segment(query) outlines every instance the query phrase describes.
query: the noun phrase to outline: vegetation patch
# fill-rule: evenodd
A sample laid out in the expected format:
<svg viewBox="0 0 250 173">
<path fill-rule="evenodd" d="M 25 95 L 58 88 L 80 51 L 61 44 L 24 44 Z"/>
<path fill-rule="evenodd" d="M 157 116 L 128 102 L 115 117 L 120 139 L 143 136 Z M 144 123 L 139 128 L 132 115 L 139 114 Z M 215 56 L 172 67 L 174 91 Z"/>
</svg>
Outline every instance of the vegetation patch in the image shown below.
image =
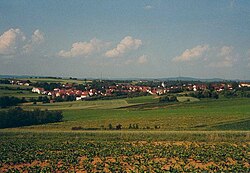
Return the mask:
<svg viewBox="0 0 250 173">
<path fill-rule="evenodd" d="M 38 124 L 43 124 L 57 122 L 62 121 L 63 116 L 61 111 L 47 111 L 49 110 L 42 111 L 38 109 L 37 109 L 33 111 L 25 111 L 21 108 L 19 107 L 15 107 L 17 108 L 10 109 L 7 111 L 0 111 L 0 120 L 1 118 L 0 124 L 0 128 L 5 128 L 16 127 L 33 125 Z"/>
</svg>

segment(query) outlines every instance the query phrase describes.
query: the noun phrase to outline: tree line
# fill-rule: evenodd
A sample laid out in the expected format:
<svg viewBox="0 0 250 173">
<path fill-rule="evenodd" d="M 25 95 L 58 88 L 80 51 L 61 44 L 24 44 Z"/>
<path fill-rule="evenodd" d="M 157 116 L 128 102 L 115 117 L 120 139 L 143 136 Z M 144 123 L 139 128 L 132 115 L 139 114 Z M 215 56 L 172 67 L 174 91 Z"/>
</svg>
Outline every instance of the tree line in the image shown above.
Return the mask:
<svg viewBox="0 0 250 173">
<path fill-rule="evenodd" d="M 33 125 L 51 123 L 58 122 L 62 121 L 63 117 L 62 111 L 52 111 L 36 109 L 32 111 L 26 111 L 19 107 L 15 107 L 6 111 L 0 111 L 0 120 L 1 118 L 0 124 L 0 128 L 5 128 L 16 127 Z"/>
<path fill-rule="evenodd" d="M 15 106 L 21 103 L 27 102 L 25 98 L 24 97 L 20 99 L 20 98 L 15 97 L 11 96 L 13 97 L 6 96 L 2 96 L 4 97 L 0 97 L 0 107 L 3 108 L 9 107 L 11 106 Z"/>
</svg>

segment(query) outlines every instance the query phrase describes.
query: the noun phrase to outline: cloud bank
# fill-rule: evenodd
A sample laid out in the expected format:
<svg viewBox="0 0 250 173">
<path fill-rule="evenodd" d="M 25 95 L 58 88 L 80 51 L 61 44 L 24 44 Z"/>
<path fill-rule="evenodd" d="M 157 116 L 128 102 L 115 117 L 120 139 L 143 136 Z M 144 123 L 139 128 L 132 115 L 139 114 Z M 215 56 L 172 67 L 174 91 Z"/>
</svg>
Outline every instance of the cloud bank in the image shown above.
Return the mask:
<svg viewBox="0 0 250 173">
<path fill-rule="evenodd" d="M 172 59 L 175 62 L 181 62 L 190 61 L 200 57 L 207 51 L 209 50 L 209 46 L 207 45 L 199 45 L 191 49 L 186 49 L 181 55 L 176 57 Z"/>
<path fill-rule="evenodd" d="M 209 66 L 214 67 L 232 67 L 235 61 L 236 63 L 237 59 L 237 55 L 235 55 L 233 51 L 235 49 L 231 46 L 224 46 L 219 49 L 217 54 L 216 57 L 215 61 L 211 62 L 209 65 Z"/>
<path fill-rule="evenodd" d="M 24 34 L 19 28 L 15 29 L 12 28 L 7 31 L 4 32 L 0 37 L 0 55 L 7 56 L 15 55 L 16 54 L 20 53 L 24 53 L 32 51 L 34 47 L 35 47 L 40 44 L 44 41 L 44 34 L 38 30 L 35 31 L 32 36 L 30 40 L 27 40 L 26 36 Z"/>
<path fill-rule="evenodd" d="M 72 44 L 71 49 L 67 51 L 63 50 L 59 51 L 58 55 L 61 57 L 77 57 L 79 56 L 84 57 L 89 55 L 95 52 L 101 51 L 99 50 L 104 47 L 109 43 L 107 43 L 102 41 L 95 38 L 87 42 L 76 42 Z"/>
<path fill-rule="evenodd" d="M 2 34 L 0 37 L 0 55 L 12 55 L 16 53 L 20 47 L 20 43 L 21 45 L 26 39 L 24 35 L 21 31 L 20 29 L 14 29 L 12 28 Z"/>
<path fill-rule="evenodd" d="M 149 10 L 153 8 L 153 6 L 149 5 L 148 5 L 144 6 L 145 11 L 146 10 Z"/>
<path fill-rule="evenodd" d="M 118 45 L 114 49 L 108 50 L 105 54 L 106 57 L 112 57 L 110 58 L 118 57 L 132 50 L 136 50 L 137 49 L 142 45 L 142 41 L 139 39 L 134 39 L 134 38 L 130 36 L 126 36 L 126 37 L 122 39 Z"/>
<path fill-rule="evenodd" d="M 30 52 L 37 46 L 41 44 L 44 40 L 44 35 L 41 31 L 37 29 L 33 34 L 30 41 L 24 46 L 25 52 Z"/>
<path fill-rule="evenodd" d="M 139 65 L 140 64 L 144 64 L 148 63 L 148 57 L 145 55 L 143 55 L 139 57 L 138 60 Z"/>
<path fill-rule="evenodd" d="M 192 66 L 198 63 L 203 64 L 206 66 L 221 68 L 232 67 L 237 61 L 239 57 L 239 55 L 234 51 L 234 47 L 232 46 L 220 46 L 222 47 L 215 46 L 211 47 L 208 45 L 199 45 L 191 49 L 186 49 L 181 55 L 176 57 L 171 60 L 174 62 L 192 62 Z"/>
</svg>

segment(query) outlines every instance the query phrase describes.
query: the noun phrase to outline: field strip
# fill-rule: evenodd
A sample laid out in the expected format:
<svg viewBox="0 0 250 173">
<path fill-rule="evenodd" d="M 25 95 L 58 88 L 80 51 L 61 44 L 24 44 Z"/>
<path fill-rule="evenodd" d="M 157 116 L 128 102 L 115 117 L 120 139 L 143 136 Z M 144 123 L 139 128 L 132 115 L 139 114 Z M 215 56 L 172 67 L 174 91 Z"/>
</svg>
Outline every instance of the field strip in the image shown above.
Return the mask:
<svg viewBox="0 0 250 173">
<path fill-rule="evenodd" d="M 35 138 L 39 137 L 40 138 L 47 138 L 50 136 L 56 135 L 59 139 L 60 138 L 64 139 L 65 137 L 69 139 L 70 137 L 83 139 L 86 141 L 178 141 L 201 142 L 208 142 L 206 143 L 215 142 L 250 142 L 250 131 L 138 131 L 120 130 L 122 131 L 114 130 L 95 130 L 97 131 L 92 130 L 88 131 L 80 130 L 71 131 L 49 130 L 44 129 L 40 130 L 30 129 L 14 128 L 16 129 L 6 129 L 0 130 L 0 140 L 2 136 L 10 136 L 12 135 L 17 136 L 20 138 L 25 138 L 26 135 L 30 134 Z M 6 140 L 7 138 L 3 139 L 1 140 Z"/>
<path fill-rule="evenodd" d="M 130 134 L 128 133 L 135 134 L 146 134 L 144 133 L 151 134 L 241 134 L 239 133 L 249 134 L 250 136 L 250 131 L 217 131 L 219 130 L 215 131 L 168 131 L 154 130 L 156 131 L 148 130 L 149 131 L 145 130 L 78 130 L 74 131 L 70 130 L 50 130 L 52 129 L 47 130 L 43 129 L 44 130 L 25 129 L 19 128 L 14 128 L 12 129 L 0 129 L 0 133 L 5 133 L 5 132 L 9 133 L 16 132 L 24 133 L 28 132 L 45 133 L 43 132 L 50 133 L 101 133 L 120 134 L 125 133 Z"/>
</svg>

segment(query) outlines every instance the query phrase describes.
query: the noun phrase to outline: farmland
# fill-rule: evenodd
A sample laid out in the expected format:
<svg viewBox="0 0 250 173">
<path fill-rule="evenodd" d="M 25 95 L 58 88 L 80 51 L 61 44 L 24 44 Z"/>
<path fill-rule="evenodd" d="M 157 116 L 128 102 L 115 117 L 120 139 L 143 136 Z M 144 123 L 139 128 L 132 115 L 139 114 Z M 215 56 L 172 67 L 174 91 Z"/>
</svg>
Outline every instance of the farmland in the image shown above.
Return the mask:
<svg viewBox="0 0 250 173">
<path fill-rule="evenodd" d="M 26 78 L 28 79 L 24 78 L 23 80 L 30 80 L 32 82 L 41 82 L 56 83 L 64 83 L 62 84 L 71 83 L 81 83 L 85 82 L 85 80 L 75 79 L 70 79 L 54 78 Z M 86 80 L 86 82 L 90 82 L 88 81 Z"/>
<path fill-rule="evenodd" d="M 250 167 L 249 162 L 250 142 L 207 142 L 187 141 L 183 142 L 171 141 L 158 141 L 163 139 L 157 139 L 157 134 L 153 139 L 148 138 L 145 140 L 139 135 L 129 139 L 121 134 L 109 133 L 96 134 L 60 132 L 53 133 L 49 132 L 40 133 L 34 133 L 21 132 L 17 133 L 7 133 L 1 134 L 0 148 L 1 160 L 0 171 L 5 172 L 95 172 L 164 172 L 168 171 L 173 172 L 181 172 L 208 171 L 216 172 L 220 171 L 229 172 L 249 172 Z"/>
<path fill-rule="evenodd" d="M 23 103 L 19 106 L 25 110 L 34 110 L 38 108 L 42 110 L 62 110 L 64 117 L 62 122 L 2 129 L 0 131 L 0 172 L 123 172 L 186 172 L 205 171 L 216 172 L 220 171 L 227 172 L 249 172 L 250 168 L 249 162 L 250 144 L 250 109 L 249 98 L 239 98 L 199 99 L 188 96 L 177 96 L 178 102 L 160 103 L 157 95 L 108 100 L 78 101 L 47 103 L 38 102 L 35 104 L 31 102 Z M 18 97 L 38 97 L 39 95 L 26 90 L 5 90 L 3 86 L 0 91 L 1 96 L 8 95 Z M 116 129 L 117 124 L 121 124 L 121 130 Z"/>
<path fill-rule="evenodd" d="M 30 110 L 37 108 L 52 110 L 62 110 L 64 114 L 64 122 L 53 124 L 49 124 L 37 126 L 24 127 L 21 129 L 30 129 L 37 130 L 41 129 L 46 130 L 71 130 L 72 127 L 79 126 L 86 128 L 99 128 L 103 127 L 106 128 L 110 124 L 114 125 L 121 124 L 124 130 L 128 130 L 130 124 L 138 124 L 140 129 L 149 129 L 154 130 L 154 126 L 160 126 L 159 130 L 189 130 L 193 131 L 202 130 L 224 130 L 222 128 L 230 125 L 232 130 L 249 130 L 250 108 L 249 99 L 245 98 L 233 99 L 205 100 L 190 102 L 183 102 L 171 104 L 162 104 L 156 103 L 156 98 L 153 96 L 148 96 L 146 97 L 141 97 L 129 99 L 110 100 L 90 101 L 68 102 L 45 104 L 39 104 L 35 105 L 31 104 L 24 104 L 22 108 Z M 242 126 L 233 126 L 234 123 L 241 123 L 243 122 L 246 124 Z"/>
</svg>

